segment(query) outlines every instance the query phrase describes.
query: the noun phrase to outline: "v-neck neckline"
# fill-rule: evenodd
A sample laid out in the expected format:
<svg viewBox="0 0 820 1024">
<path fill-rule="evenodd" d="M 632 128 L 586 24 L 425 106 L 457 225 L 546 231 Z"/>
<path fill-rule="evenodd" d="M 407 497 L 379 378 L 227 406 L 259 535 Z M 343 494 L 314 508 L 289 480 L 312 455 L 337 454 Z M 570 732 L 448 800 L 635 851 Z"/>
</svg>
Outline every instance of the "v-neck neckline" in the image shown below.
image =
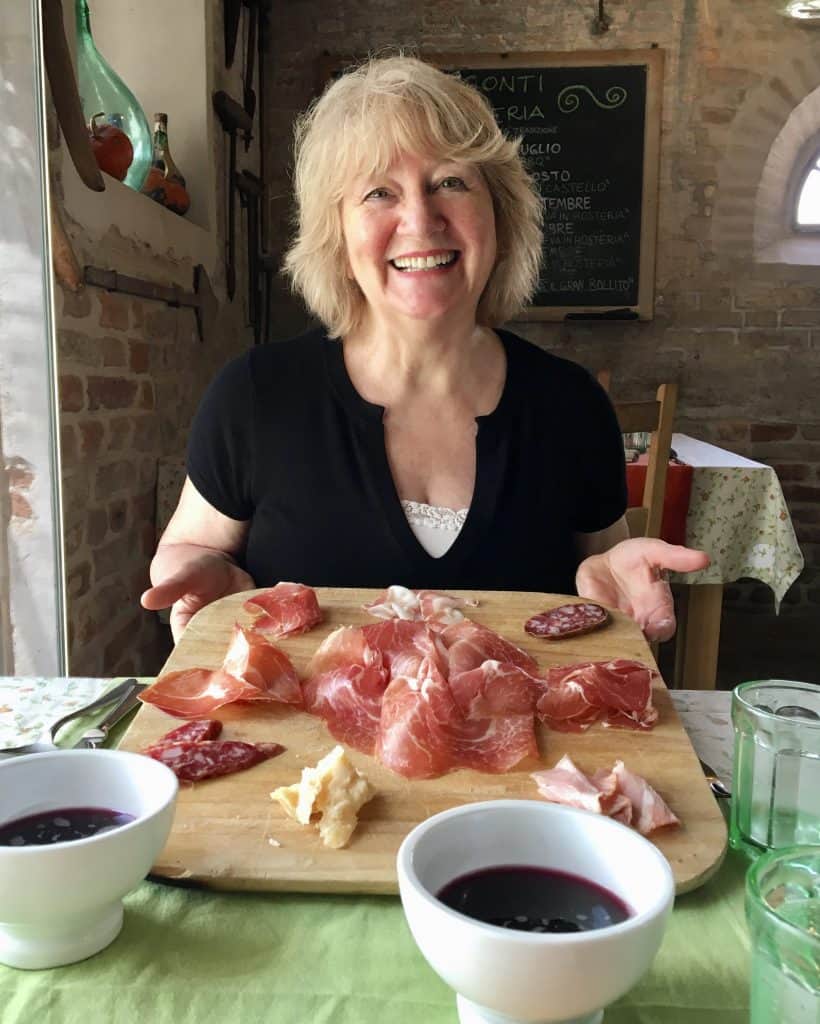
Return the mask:
<svg viewBox="0 0 820 1024">
<path fill-rule="evenodd" d="M 331 384 L 339 400 L 357 423 L 369 454 L 381 509 L 395 539 L 413 568 L 423 575 L 437 569 L 455 573 L 486 536 L 492 521 L 504 475 L 507 432 L 503 429 L 515 404 L 513 396 L 516 388 L 517 366 L 512 351 L 511 336 L 505 331 L 495 330 L 505 350 L 506 368 L 504 385 L 497 406 L 488 414 L 476 417 L 476 470 L 473 494 L 466 519 L 454 542 L 443 555 L 436 557 L 426 551 L 413 532 L 401 504 L 387 456 L 383 421 L 385 408 L 363 398 L 351 381 L 344 359 L 342 341 L 325 339 L 326 365 Z"/>
</svg>

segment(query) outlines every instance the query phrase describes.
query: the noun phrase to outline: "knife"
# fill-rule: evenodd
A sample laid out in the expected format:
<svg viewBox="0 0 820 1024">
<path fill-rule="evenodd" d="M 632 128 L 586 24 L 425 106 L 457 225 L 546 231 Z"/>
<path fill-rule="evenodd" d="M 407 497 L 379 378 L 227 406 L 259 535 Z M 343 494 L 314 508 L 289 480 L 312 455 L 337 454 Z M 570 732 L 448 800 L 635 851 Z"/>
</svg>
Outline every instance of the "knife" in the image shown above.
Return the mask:
<svg viewBox="0 0 820 1024">
<path fill-rule="evenodd" d="M 74 748 L 96 749 L 104 744 L 112 727 L 133 710 L 139 703 L 139 696 L 143 690 L 147 688 L 148 684 L 133 680 L 131 685 L 124 693 L 118 702 L 94 728 L 88 729 L 74 746 Z"/>
</svg>

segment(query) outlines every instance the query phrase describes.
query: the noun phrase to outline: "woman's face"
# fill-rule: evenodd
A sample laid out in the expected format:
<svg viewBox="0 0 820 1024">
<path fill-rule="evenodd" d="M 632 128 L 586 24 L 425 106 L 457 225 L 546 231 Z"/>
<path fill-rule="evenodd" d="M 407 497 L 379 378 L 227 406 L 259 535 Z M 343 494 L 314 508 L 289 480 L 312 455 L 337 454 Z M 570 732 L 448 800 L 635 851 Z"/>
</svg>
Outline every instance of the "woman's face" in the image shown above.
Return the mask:
<svg viewBox="0 0 820 1024">
<path fill-rule="evenodd" d="M 343 198 L 342 216 L 349 275 L 355 279 L 364 294 L 371 315 L 394 318 L 398 314 L 415 320 L 429 320 L 459 314 L 473 317 L 496 258 L 495 220 L 492 200 L 482 172 L 471 164 L 403 154 L 382 174 L 356 177 Z"/>
</svg>

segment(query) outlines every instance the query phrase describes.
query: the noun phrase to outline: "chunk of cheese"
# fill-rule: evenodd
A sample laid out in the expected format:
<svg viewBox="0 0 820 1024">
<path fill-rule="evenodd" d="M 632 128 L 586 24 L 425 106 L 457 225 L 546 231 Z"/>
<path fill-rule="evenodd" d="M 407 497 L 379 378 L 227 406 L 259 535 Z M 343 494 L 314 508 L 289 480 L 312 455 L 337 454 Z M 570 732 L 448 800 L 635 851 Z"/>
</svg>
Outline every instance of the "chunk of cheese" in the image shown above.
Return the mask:
<svg viewBox="0 0 820 1024">
<path fill-rule="evenodd" d="M 342 746 L 337 746 L 313 767 L 304 767 L 300 783 L 274 790 L 269 796 L 281 805 L 288 815 L 305 825 L 309 824 L 313 815 L 319 813 L 321 817 L 318 827 L 323 844 L 333 849 L 345 846 L 356 827 L 360 808 L 375 795 L 375 790 L 369 782 L 350 762 Z"/>
</svg>

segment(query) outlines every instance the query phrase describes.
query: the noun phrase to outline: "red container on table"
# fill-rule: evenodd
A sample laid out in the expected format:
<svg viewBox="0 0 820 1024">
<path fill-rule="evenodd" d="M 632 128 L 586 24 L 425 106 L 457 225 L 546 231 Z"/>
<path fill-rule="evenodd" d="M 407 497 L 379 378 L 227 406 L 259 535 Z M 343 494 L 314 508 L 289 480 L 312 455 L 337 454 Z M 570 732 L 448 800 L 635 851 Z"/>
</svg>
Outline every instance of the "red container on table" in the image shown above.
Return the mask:
<svg viewBox="0 0 820 1024">
<path fill-rule="evenodd" d="M 693 471 L 691 466 L 675 461 L 670 461 L 667 472 L 665 496 L 661 530 L 661 539 L 673 544 L 686 544 L 686 523 L 691 493 Z M 648 455 L 643 453 L 636 462 L 627 463 L 628 507 L 641 506 L 646 476 Z"/>
</svg>

